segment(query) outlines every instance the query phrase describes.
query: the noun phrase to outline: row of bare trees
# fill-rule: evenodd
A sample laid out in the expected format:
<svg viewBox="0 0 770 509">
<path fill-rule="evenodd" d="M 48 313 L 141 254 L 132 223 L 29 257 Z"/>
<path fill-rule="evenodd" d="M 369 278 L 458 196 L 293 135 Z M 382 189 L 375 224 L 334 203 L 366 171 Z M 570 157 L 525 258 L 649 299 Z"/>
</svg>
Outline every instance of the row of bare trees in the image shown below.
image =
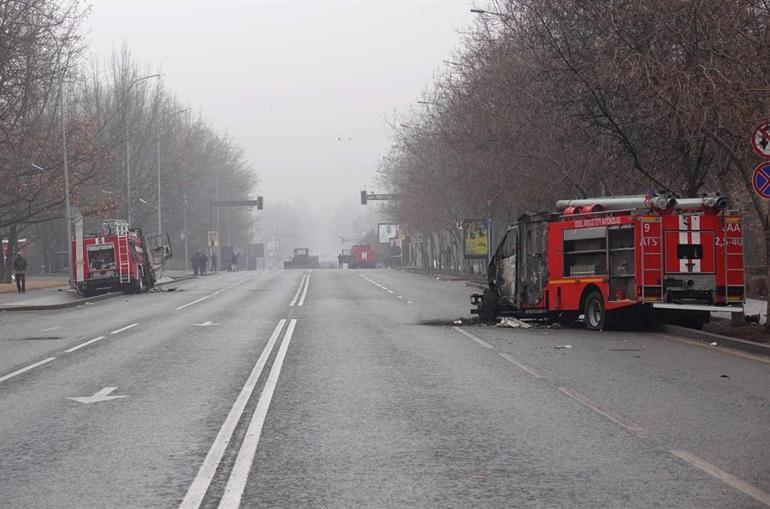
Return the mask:
<svg viewBox="0 0 770 509">
<path fill-rule="evenodd" d="M 21 238 L 35 243 L 41 252 L 47 269 L 57 265 L 53 253 L 67 251 L 63 233 L 65 144 L 69 171 L 70 199 L 86 219 L 87 228 L 107 217 L 127 217 L 130 207 L 133 224 L 144 228 L 146 234 L 158 233 L 158 208 L 162 206 L 162 233 L 169 233 L 177 254 L 183 254 L 184 237 L 193 251 L 205 249 L 207 230 L 219 223 L 221 228 L 227 227 L 231 245 L 244 245 L 248 240 L 252 218 L 249 212 L 225 209 L 211 214 L 210 200 L 247 198 L 257 183 L 239 145 L 214 130 L 202 117 L 189 110 L 163 83 L 161 77 L 135 61 L 126 47 L 114 53 L 107 65 L 86 61 L 79 29 L 87 11 L 75 0 L 0 0 L 0 200 L 0 240 L 6 247 L 0 251 L 0 281 L 9 281 L 11 264 Z M 158 173 L 162 200 L 158 202 Z"/>
<path fill-rule="evenodd" d="M 477 17 L 465 33 L 463 47 L 447 61 L 417 105 L 391 123 L 395 143 L 382 162 L 379 176 L 401 199 L 391 207 L 392 218 L 423 237 L 452 237 L 456 218 L 492 217 L 498 227 L 508 225 L 521 211 L 551 209 L 556 198 L 645 193 L 650 189 L 686 197 L 717 190 L 727 194 L 733 206 L 744 210 L 757 227 L 748 240 L 758 247 L 754 252 L 770 252 L 770 222 L 767 202 L 752 192 L 751 172 L 759 162 L 748 144 L 751 128 L 770 111 L 770 61 L 763 57 L 770 49 L 770 4 L 765 0 L 636 0 L 496 0 L 476 10 Z M 446 268 L 442 259 L 431 259 L 433 268 Z"/>
</svg>

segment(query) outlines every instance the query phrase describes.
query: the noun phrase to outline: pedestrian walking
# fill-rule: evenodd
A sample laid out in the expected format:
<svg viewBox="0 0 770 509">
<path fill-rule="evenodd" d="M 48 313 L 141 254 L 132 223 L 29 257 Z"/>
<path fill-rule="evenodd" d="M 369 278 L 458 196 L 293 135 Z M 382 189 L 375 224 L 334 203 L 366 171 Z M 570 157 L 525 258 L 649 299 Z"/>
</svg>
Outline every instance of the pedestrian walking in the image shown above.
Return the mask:
<svg viewBox="0 0 770 509">
<path fill-rule="evenodd" d="M 200 266 L 201 275 L 206 275 L 207 271 L 208 257 L 205 253 L 201 253 L 200 259 L 200 263 L 199 268 Z"/>
<path fill-rule="evenodd" d="M 231 259 L 231 270 L 234 272 L 238 270 L 238 260 L 240 252 L 236 250 L 236 251 L 233 252 Z"/>
<path fill-rule="evenodd" d="M 338 257 L 338 263 L 339 269 L 342 269 L 343 267 L 343 258 L 342 254 L 339 254 Z"/>
<path fill-rule="evenodd" d="M 191 258 L 191 263 L 194 275 L 198 275 L 199 271 L 198 270 L 198 252 L 195 252 Z"/>
<path fill-rule="evenodd" d="M 26 278 L 27 262 L 25 258 L 20 254 L 18 254 L 14 261 L 13 266 L 14 274 L 18 293 L 26 293 Z"/>
</svg>

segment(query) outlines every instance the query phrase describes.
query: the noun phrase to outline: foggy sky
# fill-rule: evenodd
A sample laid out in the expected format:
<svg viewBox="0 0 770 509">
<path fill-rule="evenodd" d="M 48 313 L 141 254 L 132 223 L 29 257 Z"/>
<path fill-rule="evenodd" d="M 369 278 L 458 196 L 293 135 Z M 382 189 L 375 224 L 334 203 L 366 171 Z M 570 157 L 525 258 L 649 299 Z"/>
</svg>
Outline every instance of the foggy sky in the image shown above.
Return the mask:
<svg viewBox="0 0 770 509">
<path fill-rule="evenodd" d="M 459 44 L 458 32 L 470 19 L 470 2 L 247 2 L 117 1 L 95 0 L 85 27 L 89 51 L 98 59 L 108 59 L 112 51 L 125 43 L 138 61 L 164 73 L 165 84 L 185 103 L 202 114 L 216 128 L 226 133 L 244 148 L 249 162 L 259 175 L 266 205 L 280 201 L 309 204 L 314 208 L 347 203 L 358 205 L 358 191 L 367 185 L 372 189 L 378 162 L 389 146 L 385 118 L 414 104 L 436 70 Z"/>
</svg>

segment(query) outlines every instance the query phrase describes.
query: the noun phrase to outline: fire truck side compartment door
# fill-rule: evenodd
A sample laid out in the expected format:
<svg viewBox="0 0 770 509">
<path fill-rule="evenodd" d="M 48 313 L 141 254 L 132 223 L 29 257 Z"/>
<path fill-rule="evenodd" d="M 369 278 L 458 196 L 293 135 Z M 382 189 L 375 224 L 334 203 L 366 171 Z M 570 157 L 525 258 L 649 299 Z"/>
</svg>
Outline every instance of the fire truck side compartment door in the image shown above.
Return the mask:
<svg viewBox="0 0 770 509">
<path fill-rule="evenodd" d="M 509 229 L 499 247 L 495 256 L 496 272 L 495 282 L 498 289 L 502 303 L 510 305 L 514 305 L 516 290 L 516 263 L 517 257 L 518 235 L 519 230 L 518 225 L 515 225 Z"/>
<path fill-rule="evenodd" d="M 517 307 L 522 308 L 538 307 L 543 305 L 543 289 L 546 278 L 547 257 L 546 252 L 547 222 L 542 220 L 519 222 L 518 276 L 517 278 L 520 285 L 517 294 Z"/>
</svg>

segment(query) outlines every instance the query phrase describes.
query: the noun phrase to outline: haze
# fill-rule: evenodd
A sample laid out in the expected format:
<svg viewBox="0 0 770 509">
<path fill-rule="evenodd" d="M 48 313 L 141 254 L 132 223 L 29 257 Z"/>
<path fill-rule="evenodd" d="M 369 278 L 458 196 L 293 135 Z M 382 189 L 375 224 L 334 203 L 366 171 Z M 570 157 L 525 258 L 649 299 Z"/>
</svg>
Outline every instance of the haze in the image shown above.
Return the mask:
<svg viewBox="0 0 770 509">
<path fill-rule="evenodd" d="M 96 1 L 86 23 L 89 51 L 99 60 L 108 59 L 112 51 L 125 42 L 134 56 L 151 70 L 163 72 L 167 87 L 243 147 L 252 166 L 257 171 L 266 206 L 288 201 L 313 211 L 349 205 L 351 214 L 361 214 L 358 193 L 365 185 L 373 186 L 378 162 L 389 146 L 386 118 L 414 104 L 436 70 L 459 43 L 459 30 L 469 19 L 469 2 L 250 2 Z"/>
</svg>

